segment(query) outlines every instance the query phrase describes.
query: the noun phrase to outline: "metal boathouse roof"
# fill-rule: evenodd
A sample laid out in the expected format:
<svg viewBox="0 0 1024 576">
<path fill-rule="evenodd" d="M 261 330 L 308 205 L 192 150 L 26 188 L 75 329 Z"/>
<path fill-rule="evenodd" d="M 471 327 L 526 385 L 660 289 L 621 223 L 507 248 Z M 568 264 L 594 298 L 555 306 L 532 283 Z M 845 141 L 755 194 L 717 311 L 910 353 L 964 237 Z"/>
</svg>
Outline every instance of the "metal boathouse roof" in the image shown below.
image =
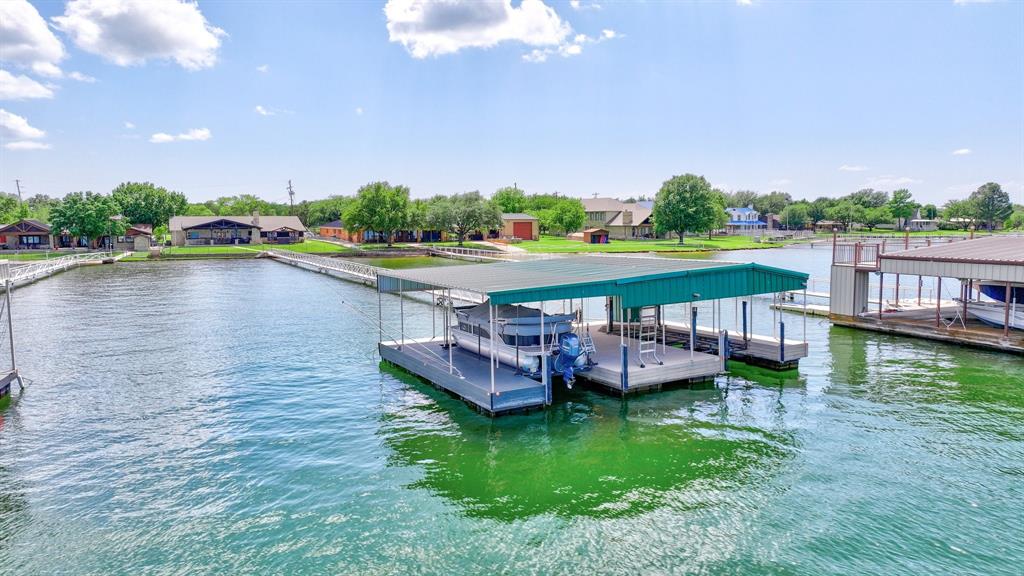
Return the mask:
<svg viewBox="0 0 1024 576">
<path fill-rule="evenodd" d="M 654 257 L 634 257 L 577 256 L 551 259 L 400 270 L 379 270 L 378 275 L 378 290 L 387 293 L 440 289 L 465 290 L 486 296 L 494 304 L 503 304 L 609 296 L 621 297 L 623 306 L 628 308 L 725 298 L 802 289 L 806 286 L 808 274 L 758 264 Z"/>
</svg>

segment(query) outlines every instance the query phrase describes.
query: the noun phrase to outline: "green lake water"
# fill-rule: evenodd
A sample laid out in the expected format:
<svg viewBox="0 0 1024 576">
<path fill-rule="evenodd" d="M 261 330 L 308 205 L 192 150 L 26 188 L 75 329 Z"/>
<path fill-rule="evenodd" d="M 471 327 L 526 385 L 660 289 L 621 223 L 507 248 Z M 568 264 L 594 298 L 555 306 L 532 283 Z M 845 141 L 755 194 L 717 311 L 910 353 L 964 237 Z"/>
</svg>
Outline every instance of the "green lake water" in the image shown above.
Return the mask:
<svg viewBox="0 0 1024 576">
<path fill-rule="evenodd" d="M 1024 363 L 1020 357 L 833 327 L 818 318 L 807 322 L 811 354 L 796 371 L 780 373 L 736 365 L 712 385 L 644 395 L 626 401 L 581 389 L 556 391 L 554 407 L 532 414 L 491 419 L 403 373 L 381 368 L 375 355 L 376 331 L 362 320 L 378 308 L 374 290 L 266 260 L 199 261 L 146 262 L 76 269 L 15 291 L 14 309 L 20 365 L 31 386 L 0 413 L 0 574 L 1020 574 L 1024 559 Z M 752 259 L 823 274 L 823 250 L 770 250 L 720 255 L 726 259 Z M 431 308 L 406 300 L 407 332 L 430 333 Z M 760 305 L 756 321 L 767 327 L 768 307 Z"/>
</svg>

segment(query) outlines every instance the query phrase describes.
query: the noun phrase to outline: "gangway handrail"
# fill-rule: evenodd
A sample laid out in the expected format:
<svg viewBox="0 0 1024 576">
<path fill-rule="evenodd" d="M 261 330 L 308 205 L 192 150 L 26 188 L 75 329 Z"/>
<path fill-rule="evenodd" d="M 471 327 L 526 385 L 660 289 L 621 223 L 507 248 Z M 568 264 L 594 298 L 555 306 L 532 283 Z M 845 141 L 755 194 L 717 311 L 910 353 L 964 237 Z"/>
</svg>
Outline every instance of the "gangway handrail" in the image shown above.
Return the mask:
<svg viewBox="0 0 1024 576">
<path fill-rule="evenodd" d="M 110 257 L 109 252 L 92 252 L 88 253 L 68 255 L 50 259 L 36 261 L 26 264 L 16 264 L 12 261 L 10 271 L 10 280 L 15 283 L 28 281 L 46 276 L 58 270 L 66 270 L 89 262 L 100 262 Z"/>
</svg>

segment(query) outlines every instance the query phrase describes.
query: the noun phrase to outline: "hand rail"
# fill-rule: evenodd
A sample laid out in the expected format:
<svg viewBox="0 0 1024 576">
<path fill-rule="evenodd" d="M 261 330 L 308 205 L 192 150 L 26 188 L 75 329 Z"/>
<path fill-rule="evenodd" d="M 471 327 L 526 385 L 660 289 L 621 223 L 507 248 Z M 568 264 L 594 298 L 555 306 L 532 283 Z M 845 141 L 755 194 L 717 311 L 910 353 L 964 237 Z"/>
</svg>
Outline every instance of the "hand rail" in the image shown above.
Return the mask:
<svg viewBox="0 0 1024 576">
<path fill-rule="evenodd" d="M 342 259 L 297 252 L 271 249 L 264 251 L 273 257 L 303 263 L 321 268 L 333 270 L 376 281 L 379 268 L 373 266 Z"/>
<path fill-rule="evenodd" d="M 101 261 L 110 257 L 108 252 L 92 252 L 88 253 L 70 255 L 18 265 L 12 260 L 10 271 L 10 281 L 15 282 L 23 282 L 49 275 L 58 270 L 65 270 L 85 263 Z"/>
</svg>

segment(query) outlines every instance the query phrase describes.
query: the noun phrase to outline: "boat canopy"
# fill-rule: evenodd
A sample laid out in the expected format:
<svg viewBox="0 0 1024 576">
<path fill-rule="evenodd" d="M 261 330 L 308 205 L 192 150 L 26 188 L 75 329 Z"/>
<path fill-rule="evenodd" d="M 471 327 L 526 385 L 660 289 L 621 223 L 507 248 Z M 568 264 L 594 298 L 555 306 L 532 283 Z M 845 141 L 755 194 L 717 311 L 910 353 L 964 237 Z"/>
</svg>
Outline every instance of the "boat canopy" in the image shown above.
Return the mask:
<svg viewBox="0 0 1024 576">
<path fill-rule="evenodd" d="M 561 258 L 399 270 L 379 270 L 378 275 L 378 290 L 384 293 L 448 289 L 465 291 L 481 295 L 495 305 L 609 296 L 619 298 L 622 307 L 631 308 L 736 297 L 804 289 L 809 275 L 804 273 L 752 263 L 653 257 L 601 256 L 574 256 Z"/>
<path fill-rule="evenodd" d="M 496 309 L 495 321 L 499 326 L 499 333 L 504 335 L 535 336 L 540 336 L 540 309 L 517 305 L 498 305 Z M 476 306 L 457 310 L 458 321 L 485 328 L 489 325 L 488 301 Z M 576 318 L 575 314 L 556 314 L 544 313 L 545 333 L 549 334 L 571 330 L 572 323 Z"/>
</svg>

